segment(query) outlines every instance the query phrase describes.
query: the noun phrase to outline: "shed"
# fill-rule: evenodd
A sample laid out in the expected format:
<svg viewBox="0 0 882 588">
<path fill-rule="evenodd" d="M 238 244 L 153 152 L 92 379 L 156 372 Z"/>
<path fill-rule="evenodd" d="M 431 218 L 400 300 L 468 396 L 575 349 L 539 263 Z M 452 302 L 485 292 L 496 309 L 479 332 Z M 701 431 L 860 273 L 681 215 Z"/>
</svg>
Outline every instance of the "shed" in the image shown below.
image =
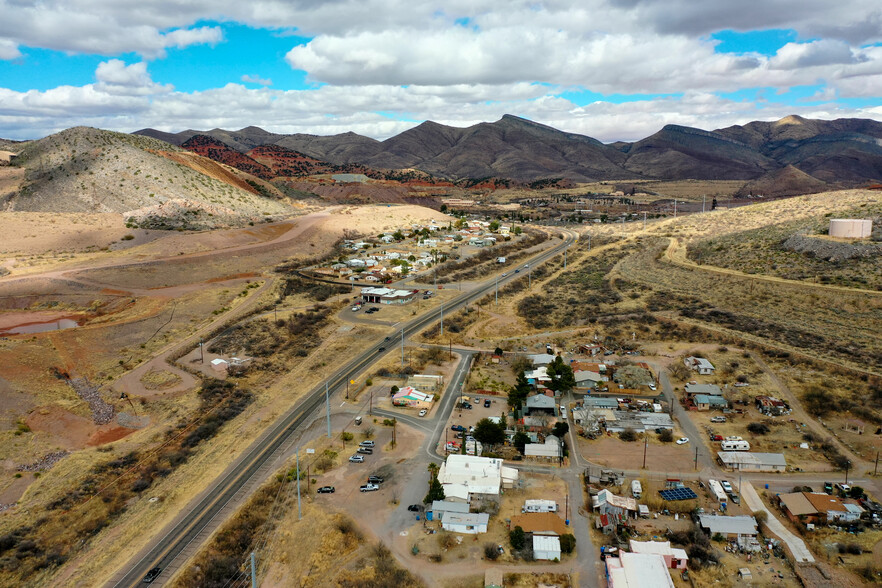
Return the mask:
<svg viewBox="0 0 882 588">
<path fill-rule="evenodd" d="M 469 513 L 469 504 L 467 503 L 448 501 L 444 501 L 433 501 L 431 509 L 433 513 L 433 518 L 443 522 L 445 516 L 449 513 Z"/>
<path fill-rule="evenodd" d="M 560 560 L 561 554 L 560 542 L 559 537 L 555 536 L 537 535 L 533 535 L 533 552 L 535 560 Z"/>
<path fill-rule="evenodd" d="M 739 516 L 705 515 L 699 515 L 699 526 L 704 529 L 712 536 L 718 533 L 728 539 L 735 539 L 741 536 L 755 537 L 758 533 L 756 520 L 753 516 L 743 515 Z"/>
</svg>

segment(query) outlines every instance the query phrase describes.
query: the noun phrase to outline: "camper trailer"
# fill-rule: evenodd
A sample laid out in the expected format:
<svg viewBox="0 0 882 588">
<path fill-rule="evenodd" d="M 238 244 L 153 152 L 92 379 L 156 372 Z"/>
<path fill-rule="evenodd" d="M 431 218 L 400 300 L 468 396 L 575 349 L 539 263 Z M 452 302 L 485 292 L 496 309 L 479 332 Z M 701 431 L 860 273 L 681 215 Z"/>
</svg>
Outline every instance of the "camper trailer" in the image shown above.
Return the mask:
<svg viewBox="0 0 882 588">
<path fill-rule="evenodd" d="M 632 496 L 636 499 L 640 499 L 642 492 L 642 486 L 640 480 L 633 480 L 631 483 L 631 488 Z"/>
<path fill-rule="evenodd" d="M 553 512 L 558 512 L 558 507 L 557 503 L 551 500 L 526 500 L 521 512 L 526 513 Z"/>
<path fill-rule="evenodd" d="M 740 440 L 742 441 L 726 441 L 722 442 L 721 446 L 723 451 L 750 451 L 750 444 L 746 441 Z"/>
</svg>

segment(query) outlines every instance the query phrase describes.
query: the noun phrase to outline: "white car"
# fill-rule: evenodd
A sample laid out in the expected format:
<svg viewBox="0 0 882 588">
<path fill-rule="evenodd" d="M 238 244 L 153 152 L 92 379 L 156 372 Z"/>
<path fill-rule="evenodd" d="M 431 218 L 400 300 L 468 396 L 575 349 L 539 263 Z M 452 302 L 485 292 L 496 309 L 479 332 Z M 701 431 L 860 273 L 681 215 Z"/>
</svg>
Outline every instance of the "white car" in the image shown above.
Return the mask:
<svg viewBox="0 0 882 588">
<path fill-rule="evenodd" d="M 353 306 L 351 309 L 352 312 L 356 312 L 358 311 L 360 307 L 356 306 Z"/>
<path fill-rule="evenodd" d="M 425 417 L 428 412 L 428 410 L 427 409 L 423 409 L 419 411 L 419 417 Z"/>
<path fill-rule="evenodd" d="M 648 386 L 651 391 L 656 391 L 657 388 L 655 384 L 649 384 L 649 386 Z"/>
<path fill-rule="evenodd" d="M 357 463 L 363 463 L 364 461 L 364 457 L 365 456 L 356 454 L 357 455 L 352 455 L 349 459 L 350 462 Z"/>
<path fill-rule="evenodd" d="M 675 442 L 679 445 L 687 444 L 689 442 L 689 438 L 685 437 L 681 437 L 683 438 L 680 438 Z"/>
<path fill-rule="evenodd" d="M 721 485 L 723 489 L 727 494 L 731 494 L 733 493 L 733 489 L 730 482 L 723 480 L 725 481 L 721 481 Z"/>
</svg>

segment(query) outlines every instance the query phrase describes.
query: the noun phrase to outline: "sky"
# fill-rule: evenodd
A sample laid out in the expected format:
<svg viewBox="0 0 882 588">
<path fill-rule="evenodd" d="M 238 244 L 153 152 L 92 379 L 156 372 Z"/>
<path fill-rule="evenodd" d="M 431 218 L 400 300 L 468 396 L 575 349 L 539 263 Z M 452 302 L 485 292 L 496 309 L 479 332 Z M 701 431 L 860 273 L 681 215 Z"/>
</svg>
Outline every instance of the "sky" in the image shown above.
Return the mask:
<svg viewBox="0 0 882 588">
<path fill-rule="evenodd" d="M 877 0 L 504 0 L 43 0 L 0 0 L 0 138 L 35 139 L 79 124 L 127 132 L 149 127 L 165 131 L 258 126 L 273 132 L 328 135 L 350 131 L 383 140 L 427 120 L 460 127 L 497 120 L 511 114 L 606 142 L 639 140 L 672 123 L 710 130 L 757 120 L 775 120 L 791 114 L 823 119 L 858 117 L 882 120 L 882 4 Z"/>
</svg>

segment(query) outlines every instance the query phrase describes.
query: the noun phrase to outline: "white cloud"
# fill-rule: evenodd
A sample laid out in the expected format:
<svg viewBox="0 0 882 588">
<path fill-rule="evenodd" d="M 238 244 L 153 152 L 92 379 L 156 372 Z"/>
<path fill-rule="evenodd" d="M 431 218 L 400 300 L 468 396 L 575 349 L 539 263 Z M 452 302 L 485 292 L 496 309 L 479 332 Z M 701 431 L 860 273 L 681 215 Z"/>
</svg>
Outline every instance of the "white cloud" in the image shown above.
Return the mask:
<svg viewBox="0 0 882 588">
<path fill-rule="evenodd" d="M 241 76 L 240 80 L 245 83 L 256 84 L 264 86 L 270 86 L 273 84 L 272 79 L 268 78 L 262 78 L 256 75 L 245 74 Z"/>
<path fill-rule="evenodd" d="M 810 67 L 856 63 L 860 61 L 849 46 L 841 41 L 823 39 L 806 43 L 786 43 L 768 63 L 772 69 L 781 69 L 786 70 Z"/>
<path fill-rule="evenodd" d="M 166 92 L 173 90 L 173 85 L 163 85 L 153 82 L 147 70 L 146 61 L 127 65 L 119 59 L 112 59 L 98 65 L 95 76 L 98 81 L 95 88 L 100 92 L 113 95 L 151 95 Z"/>
</svg>

